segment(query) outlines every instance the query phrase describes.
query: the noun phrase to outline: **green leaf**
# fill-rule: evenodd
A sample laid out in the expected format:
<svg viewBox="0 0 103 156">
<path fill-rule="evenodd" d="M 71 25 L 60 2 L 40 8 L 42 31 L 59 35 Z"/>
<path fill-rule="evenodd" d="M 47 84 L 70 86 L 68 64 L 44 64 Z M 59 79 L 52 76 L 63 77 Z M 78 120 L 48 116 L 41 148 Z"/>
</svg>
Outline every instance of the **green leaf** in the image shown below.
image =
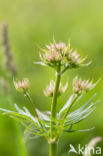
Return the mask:
<svg viewBox="0 0 103 156">
<path fill-rule="evenodd" d="M 96 94 L 94 94 L 92 98 L 87 102 L 85 103 L 87 104 L 85 104 L 81 107 L 75 111 L 71 113 L 71 115 L 75 113 L 80 112 L 84 109 L 91 103 L 94 98 L 95 98 Z"/>
<path fill-rule="evenodd" d="M 90 131 L 94 129 L 96 127 L 92 127 L 92 128 L 80 130 L 76 129 L 73 130 L 73 129 L 64 130 L 64 132 L 70 132 L 68 133 L 73 132 L 81 132 Z"/>
<path fill-rule="evenodd" d="M 46 112 L 44 113 L 37 109 L 36 109 L 38 116 L 39 114 L 40 119 L 44 120 L 45 121 L 50 121 L 50 117 L 48 116 Z"/>
<path fill-rule="evenodd" d="M 91 101 L 95 98 L 96 94 L 94 94 L 94 96 L 85 104 L 81 107 L 75 111 L 71 113 L 66 117 L 66 121 L 64 125 L 64 128 L 63 129 L 65 130 L 71 125 L 77 124 L 78 123 L 85 119 L 94 111 L 96 107 L 93 106 L 97 103 L 96 102 L 94 103 Z"/>
<path fill-rule="evenodd" d="M 0 109 L 0 110 L 4 112 L 4 114 L 12 115 L 12 117 L 16 117 L 20 119 L 20 118 L 23 119 L 24 119 L 30 123 L 30 122 L 37 126 L 39 125 L 39 124 L 36 118 L 32 116 L 30 112 L 29 112 L 27 108 L 23 107 L 24 109 L 25 110 L 20 109 L 15 103 L 15 107 L 17 111 L 17 112 L 12 111 L 1 108 Z M 21 121 L 22 121 L 22 120 L 21 119 Z"/>
<path fill-rule="evenodd" d="M 43 62 L 33 62 L 34 64 L 38 64 L 44 66 L 45 66 L 47 65 Z"/>
<path fill-rule="evenodd" d="M 66 121 L 65 126 L 71 125 L 72 124 L 76 124 L 80 122 L 89 116 L 95 109 L 95 108 L 91 109 L 90 110 L 88 109 L 84 111 L 73 116 L 70 117 L 72 118 L 70 118 Z M 87 112 L 87 110 L 88 110 L 88 111 Z"/>
<path fill-rule="evenodd" d="M 62 108 L 59 113 L 59 116 L 61 116 L 67 109 L 71 104 L 74 98 L 74 94 L 72 94 L 66 103 Z"/>
<path fill-rule="evenodd" d="M 47 119 L 50 124 L 50 120 L 49 116 L 43 113 L 38 110 L 37 109 L 38 114 L 40 117 L 40 121 L 43 122 L 44 122 L 43 127 L 41 127 L 37 119 L 33 116 L 31 114 L 27 108 L 25 107 L 22 108 L 24 109 L 20 109 L 15 103 L 15 107 L 17 112 L 8 110 L 1 108 L 0 109 L 0 110 L 4 112 L 3 114 L 7 114 L 11 116 L 9 117 L 11 117 L 20 122 L 21 122 L 26 129 L 25 128 L 25 133 L 27 133 L 27 132 L 34 135 L 45 136 L 49 135 L 48 134 L 48 127 L 49 127 L 51 126 L 47 126 L 46 120 L 47 122 Z"/>
</svg>

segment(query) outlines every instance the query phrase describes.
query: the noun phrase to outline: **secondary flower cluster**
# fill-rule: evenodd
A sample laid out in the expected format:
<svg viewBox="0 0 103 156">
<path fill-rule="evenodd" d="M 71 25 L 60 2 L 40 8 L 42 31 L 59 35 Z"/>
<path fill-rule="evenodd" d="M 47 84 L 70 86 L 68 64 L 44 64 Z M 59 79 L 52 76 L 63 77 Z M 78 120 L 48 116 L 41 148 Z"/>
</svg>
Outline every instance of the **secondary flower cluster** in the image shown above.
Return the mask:
<svg viewBox="0 0 103 156">
<path fill-rule="evenodd" d="M 49 45 L 46 46 L 46 49 L 41 49 L 41 54 L 40 56 L 42 61 L 47 65 L 52 66 L 50 67 L 55 67 L 59 65 L 64 66 L 62 65 L 66 66 L 69 66 L 71 68 L 77 67 L 82 64 L 85 59 L 85 58 L 82 59 L 76 50 L 70 47 L 70 41 L 67 46 L 65 43 L 56 43 L 55 41 Z"/>
<path fill-rule="evenodd" d="M 26 78 L 25 77 L 22 81 L 18 80 L 19 81 L 14 81 L 14 85 L 17 91 L 19 91 L 19 92 L 24 94 L 28 91 L 29 87 L 29 80 Z"/>
<path fill-rule="evenodd" d="M 78 94 L 82 94 L 86 92 L 87 92 L 93 88 L 94 88 L 95 84 L 92 83 L 92 81 L 86 80 L 82 80 L 81 78 L 79 79 L 76 77 L 73 81 L 73 92 Z"/>
<path fill-rule="evenodd" d="M 49 87 L 48 85 L 44 91 L 44 95 L 50 97 L 52 97 L 54 93 L 55 87 L 55 83 L 52 79 L 52 81 L 50 81 Z M 59 89 L 58 92 L 58 96 L 59 96 L 63 93 L 64 93 L 67 88 L 67 84 L 68 86 L 67 82 L 65 86 L 64 86 L 60 83 Z"/>
<path fill-rule="evenodd" d="M 80 95 L 81 94 L 83 94 L 87 92 L 93 88 L 94 88 L 96 84 L 93 84 L 92 81 L 86 80 L 82 80 L 80 77 L 80 79 L 76 77 L 76 79 L 75 77 L 72 84 L 73 88 L 73 92 Z M 24 94 L 28 91 L 29 87 L 29 82 L 27 78 L 24 78 L 21 82 L 20 80 L 18 81 L 14 81 L 14 85 L 17 91 L 19 91 L 19 92 Z M 54 93 L 55 88 L 55 84 L 54 80 L 51 80 L 49 85 L 48 85 L 44 91 L 44 95 L 48 97 L 52 97 Z M 59 96 L 65 92 L 67 88 L 68 85 L 67 82 L 65 86 L 63 86 L 62 83 L 60 83 L 58 92 L 58 96 Z"/>
</svg>

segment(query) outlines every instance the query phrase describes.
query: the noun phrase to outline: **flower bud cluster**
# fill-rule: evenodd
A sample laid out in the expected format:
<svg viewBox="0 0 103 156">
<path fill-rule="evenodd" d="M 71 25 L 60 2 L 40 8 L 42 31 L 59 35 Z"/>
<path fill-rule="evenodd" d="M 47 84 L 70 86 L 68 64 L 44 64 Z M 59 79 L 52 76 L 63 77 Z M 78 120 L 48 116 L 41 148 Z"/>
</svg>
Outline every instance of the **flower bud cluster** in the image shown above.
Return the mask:
<svg viewBox="0 0 103 156">
<path fill-rule="evenodd" d="M 96 85 L 91 82 L 93 81 L 79 79 L 76 77 L 73 81 L 73 92 L 77 94 L 82 94 L 89 91 L 90 90 Z"/>
<path fill-rule="evenodd" d="M 67 54 L 67 59 L 70 65 L 73 66 L 73 65 L 77 65 L 81 64 L 81 62 L 80 55 L 76 52 L 78 51 L 73 51 L 73 49 L 70 49 Z"/>
<path fill-rule="evenodd" d="M 58 43 L 54 42 L 52 45 L 51 43 L 49 47 L 47 44 L 47 53 L 45 53 L 44 57 L 46 61 L 51 62 L 58 62 L 62 61 L 63 57 L 63 53 L 66 49 L 66 44 L 64 43 Z"/>
<path fill-rule="evenodd" d="M 25 77 L 22 81 L 18 80 L 20 81 L 14 81 L 14 85 L 17 91 L 19 91 L 19 92 L 24 94 L 28 91 L 29 87 L 29 80 L 26 78 Z"/>
<path fill-rule="evenodd" d="M 51 79 L 49 86 L 48 85 L 44 91 L 44 95 L 50 97 L 52 97 L 54 93 L 55 87 L 55 82 L 52 80 Z M 64 87 L 60 82 L 60 84 L 58 92 L 58 96 L 59 96 L 63 93 L 64 93 L 67 88 L 67 83 Z"/>
<path fill-rule="evenodd" d="M 48 48 L 40 50 L 44 53 L 43 54 L 41 53 L 43 55 L 40 55 L 42 60 L 43 60 L 44 63 L 50 66 L 54 67 L 59 65 L 64 66 L 62 65 L 66 66 L 69 66 L 71 68 L 72 66 L 72 68 L 82 64 L 82 63 L 84 60 L 85 59 L 81 59 L 81 58 L 77 51 L 70 47 L 70 41 L 67 46 L 65 43 L 56 43 L 55 41 L 49 45 L 45 46 Z"/>
</svg>

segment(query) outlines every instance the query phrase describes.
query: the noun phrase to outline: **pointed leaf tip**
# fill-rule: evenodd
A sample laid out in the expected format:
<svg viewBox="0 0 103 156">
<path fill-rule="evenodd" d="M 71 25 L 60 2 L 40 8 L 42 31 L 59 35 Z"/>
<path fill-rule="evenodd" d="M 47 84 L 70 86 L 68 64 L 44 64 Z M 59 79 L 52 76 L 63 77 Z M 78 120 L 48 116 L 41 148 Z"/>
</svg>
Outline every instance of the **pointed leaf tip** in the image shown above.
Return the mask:
<svg viewBox="0 0 103 156">
<path fill-rule="evenodd" d="M 33 62 L 34 64 L 38 64 L 44 66 L 45 66 L 47 65 L 43 62 Z"/>
</svg>

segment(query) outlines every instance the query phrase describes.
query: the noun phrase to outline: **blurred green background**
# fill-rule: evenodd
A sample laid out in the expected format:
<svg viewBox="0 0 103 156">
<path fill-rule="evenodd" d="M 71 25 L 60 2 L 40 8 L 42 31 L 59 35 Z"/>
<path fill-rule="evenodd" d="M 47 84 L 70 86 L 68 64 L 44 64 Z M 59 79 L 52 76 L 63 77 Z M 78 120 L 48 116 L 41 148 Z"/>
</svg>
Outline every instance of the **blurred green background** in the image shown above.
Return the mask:
<svg viewBox="0 0 103 156">
<path fill-rule="evenodd" d="M 87 1 L 79 0 L 15 0 L 0 0 L 0 31 L 2 28 L 2 24 L 5 20 L 9 26 L 9 36 L 12 47 L 15 62 L 17 66 L 18 70 L 18 78 L 28 77 L 30 81 L 30 92 L 34 102 L 37 107 L 41 110 L 50 110 L 50 105 L 51 99 L 44 97 L 43 92 L 44 87 L 48 84 L 50 80 L 55 78 L 55 74 L 53 70 L 47 67 L 43 67 L 38 65 L 34 65 L 33 62 L 39 60 L 39 48 L 43 47 L 53 41 L 53 35 L 56 41 L 62 41 L 67 43 L 70 38 L 72 47 L 77 48 L 82 56 L 88 56 L 88 61 L 92 60 L 92 64 L 88 67 L 80 69 L 67 72 L 62 79 L 62 81 L 65 85 L 65 81 L 69 81 L 69 85 L 66 93 L 59 98 L 58 103 L 58 110 L 63 106 L 72 92 L 71 85 L 73 77 L 79 75 L 84 78 L 90 78 L 96 81 L 100 78 L 103 78 L 103 11 L 103 0 L 85 0 Z M 23 127 L 18 128 L 13 120 L 6 116 L 3 116 L 0 112 L 0 156 L 23 156 L 24 151 L 21 151 L 22 143 L 19 139 L 21 134 L 25 144 L 25 148 L 29 156 L 48 156 L 48 144 L 44 138 L 35 139 L 37 140 L 29 139 L 24 133 L 20 134 L 19 130 L 23 131 Z M 88 132 L 82 132 L 67 134 L 63 134 L 60 138 L 58 145 L 58 155 L 63 156 L 68 156 L 69 144 L 73 144 L 77 149 L 77 144 L 85 145 L 94 137 L 99 136 L 103 136 L 103 84 L 101 80 L 101 83 L 92 91 L 82 99 L 80 103 L 75 107 L 79 106 L 88 100 L 96 91 L 97 95 L 95 99 L 102 100 L 97 104 L 97 108 L 93 114 L 86 120 L 76 126 L 80 129 L 90 128 L 95 126 L 95 130 Z M 14 102 L 10 104 L 8 102 L 8 97 L 4 95 L 0 92 L 0 107 L 7 108 L 13 107 L 13 104 L 16 103 L 20 106 L 24 106 L 28 107 L 28 103 L 22 95 L 15 91 L 14 87 L 12 86 L 11 89 L 12 90 L 10 95 Z M 0 68 L 0 76 L 5 76 L 2 71 L 2 64 Z M 0 45 L 0 55 L 2 55 L 2 45 Z M 103 143 L 98 144 L 103 148 Z M 12 85 L 12 81 L 8 81 Z M 0 60 L 1 65 L 3 60 Z M 1 35 L 0 38 L 1 41 Z"/>
</svg>

